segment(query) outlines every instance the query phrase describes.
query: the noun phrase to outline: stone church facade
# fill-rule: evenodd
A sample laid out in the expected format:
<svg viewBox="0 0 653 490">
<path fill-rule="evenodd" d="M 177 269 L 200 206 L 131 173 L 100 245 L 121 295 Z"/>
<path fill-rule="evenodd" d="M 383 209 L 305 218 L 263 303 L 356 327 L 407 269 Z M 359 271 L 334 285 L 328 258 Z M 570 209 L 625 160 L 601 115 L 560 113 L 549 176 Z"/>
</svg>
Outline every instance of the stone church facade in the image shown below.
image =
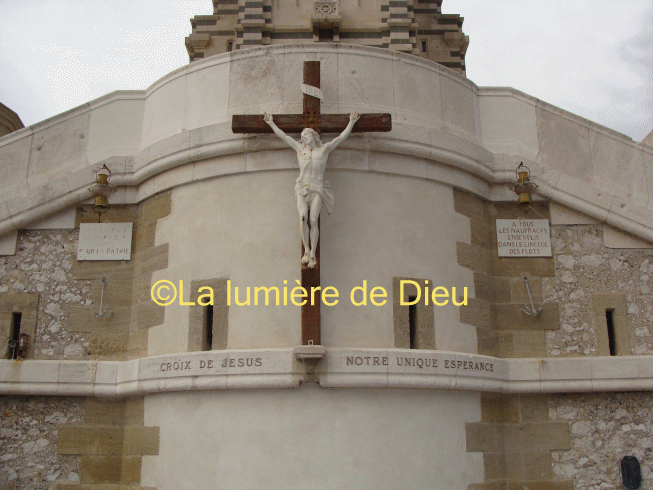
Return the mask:
<svg viewBox="0 0 653 490">
<path fill-rule="evenodd" d="M 462 18 L 440 14 L 440 2 L 298 2 L 292 6 L 272 2 L 214 2 L 214 15 L 195 17 L 186 43 L 191 63 L 165 76 L 145 91 L 119 91 L 0 138 L 0 349 L 0 485 L 4 488 L 73 490 L 263 488 L 422 488 L 484 490 L 589 490 L 621 487 L 620 462 L 625 455 L 638 457 L 643 489 L 652 488 L 653 286 L 653 148 L 510 88 L 479 87 L 465 77 Z M 300 243 L 294 187 L 298 172 L 296 155 L 272 134 L 234 134 L 232 116 L 302 113 L 302 69 L 304 61 L 320 61 L 323 114 L 390 113 L 391 132 L 355 133 L 330 155 L 325 176 L 335 194 L 335 209 L 321 215 L 320 258 L 322 304 L 320 311 L 321 346 L 302 346 L 302 315 L 292 296 L 300 281 Z M 78 260 L 81 225 L 98 223 L 88 189 L 104 164 L 117 191 L 100 219 L 103 224 L 131 224 L 129 260 Z M 498 220 L 543 224 L 551 254 L 506 256 Z M 521 210 L 510 187 L 522 161 L 538 186 L 532 206 Z M 459 43 L 458 67 L 444 51 L 448 34 Z M 21 334 L 30 336 L 18 360 L 8 343 Z M 211 290 L 211 305 L 200 297 Z"/>
</svg>

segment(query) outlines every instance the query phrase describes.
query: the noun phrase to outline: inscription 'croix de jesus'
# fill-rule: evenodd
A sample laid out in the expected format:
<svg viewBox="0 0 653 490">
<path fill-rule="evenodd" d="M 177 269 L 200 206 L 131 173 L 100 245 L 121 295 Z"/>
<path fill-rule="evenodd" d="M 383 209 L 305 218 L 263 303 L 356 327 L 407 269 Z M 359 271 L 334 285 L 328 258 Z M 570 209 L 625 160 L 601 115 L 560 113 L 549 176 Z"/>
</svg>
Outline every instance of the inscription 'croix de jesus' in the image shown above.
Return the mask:
<svg viewBox="0 0 653 490">
<path fill-rule="evenodd" d="M 303 114 L 287 115 L 234 115 L 232 121 L 232 132 L 237 133 L 253 134 L 258 133 L 275 133 L 290 146 L 297 149 L 300 168 L 300 177 L 295 188 L 301 220 L 302 250 L 302 285 L 307 291 L 320 286 L 320 273 L 318 220 L 322 201 L 330 211 L 333 194 L 327 189 L 328 185 L 322 182 L 322 176 L 326 162 L 326 155 L 319 157 L 316 152 L 327 153 L 342 142 L 352 132 L 379 132 L 391 130 L 391 114 L 320 114 L 321 91 L 320 86 L 320 61 L 308 61 L 304 64 L 302 89 L 303 95 Z M 302 341 L 303 345 L 320 344 L 320 306 L 319 301 L 315 304 L 306 303 L 302 308 Z M 342 133 L 339 137 L 318 150 L 322 145 L 318 135 L 322 133 Z M 319 174 L 317 181 L 302 182 L 303 177 L 312 173 Z M 284 133 L 300 133 L 302 137 L 299 144 Z M 302 157 L 304 148 L 317 154 Z M 311 222 L 311 230 L 308 234 L 308 218 Z M 310 234 L 310 252 L 308 243 Z"/>
</svg>

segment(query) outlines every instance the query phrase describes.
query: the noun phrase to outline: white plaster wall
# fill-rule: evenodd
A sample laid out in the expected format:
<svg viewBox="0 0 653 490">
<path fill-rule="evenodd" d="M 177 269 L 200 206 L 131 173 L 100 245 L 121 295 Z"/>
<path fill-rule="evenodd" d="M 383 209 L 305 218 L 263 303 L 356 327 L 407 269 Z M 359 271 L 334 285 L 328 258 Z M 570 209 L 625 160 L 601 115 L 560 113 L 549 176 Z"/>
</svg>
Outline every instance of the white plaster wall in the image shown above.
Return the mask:
<svg viewBox="0 0 653 490">
<path fill-rule="evenodd" d="M 324 389 L 310 385 L 302 385 L 299 389 L 254 391 L 216 392 L 155 395 L 145 398 L 145 426 L 160 426 L 160 455 L 143 457 L 142 484 L 164 490 L 194 490 L 284 488 L 291 489 L 412 488 L 465 489 L 469 483 L 483 481 L 482 453 L 466 453 L 465 423 L 480 420 L 480 396 L 473 393 L 418 390 Z"/>
<path fill-rule="evenodd" d="M 453 211 L 453 193 L 451 187 L 423 179 L 379 173 L 392 170 L 392 166 L 410 167 L 420 162 L 394 155 L 372 154 L 369 162 L 372 172 L 333 170 L 325 174 L 336 194 L 336 205 L 332 214 L 322 218 L 321 267 L 322 287 L 335 286 L 340 293 L 340 302 L 335 306 L 322 306 L 322 343 L 335 347 L 394 347 L 394 335 L 392 301 L 392 277 L 412 277 L 430 279 L 434 285 L 457 289 L 461 295 L 463 286 L 468 286 L 470 296 L 474 293 L 471 273 L 457 264 L 456 241 L 469 240 L 469 220 Z M 458 307 L 448 305 L 434 308 L 437 349 L 476 352 L 475 329 L 458 321 Z M 349 298 L 352 288 L 363 285 L 365 279 L 368 286 L 368 296 L 372 288 L 379 286 L 387 291 L 388 297 L 385 306 L 375 306 L 368 300 L 368 306 L 353 306 Z M 422 161 L 422 170 L 426 173 L 426 164 Z M 363 297 L 357 293 L 358 302 Z"/>
<path fill-rule="evenodd" d="M 336 206 L 331 216 L 324 209 L 321 221 L 321 285 L 335 287 L 340 295 L 338 305 L 321 307 L 322 343 L 332 347 L 394 347 L 392 296 L 392 277 L 426 278 L 460 296 L 467 285 L 469 298 L 473 296 L 473 279 L 470 271 L 457 265 L 456 241 L 469 242 L 469 220 L 453 211 L 453 192 L 450 186 L 426 180 L 426 161 L 372 153 L 369 157 L 363 152 L 347 152 L 350 162 L 363 159 L 370 168 L 367 172 L 339 169 L 328 169 L 325 176 L 336 196 Z M 248 348 L 292 347 L 301 343 L 300 306 L 254 305 L 254 288 L 262 286 L 293 289 L 300 276 L 300 236 L 294 189 L 297 172 L 293 152 L 248 152 L 244 167 L 264 169 L 288 166 L 292 169 L 231 175 L 177 187 L 172 194 L 172 212 L 157 225 L 156 244 L 169 243 L 169 267 L 154 274 L 153 283 L 159 280 L 184 281 L 186 302 L 189 298 L 191 281 L 212 278 L 230 278 L 232 285 L 232 305 L 229 310 L 228 348 Z M 189 307 L 176 303 L 166 307 L 165 324 L 149 329 L 149 354 L 154 355 L 184 351 L 187 346 Z M 476 352 L 475 328 L 460 323 L 458 306 L 435 307 L 436 347 L 441 350 Z M 354 306 L 349 298 L 352 288 L 362 285 L 366 279 L 369 293 L 376 286 L 384 288 L 388 295 L 385 306 Z M 244 287 L 251 287 L 252 306 L 236 306 L 234 299 L 237 285 L 241 302 L 245 297 Z M 391 175 L 394 166 L 423 173 L 421 177 Z"/>
<path fill-rule="evenodd" d="M 153 282 L 164 278 L 177 284 L 182 279 L 185 285 L 185 301 L 189 299 L 191 281 L 212 278 L 230 278 L 233 286 L 238 286 L 241 301 L 245 299 L 244 288 L 251 287 L 253 300 L 254 287 L 262 286 L 283 288 L 285 279 L 289 285 L 299 278 L 299 262 L 300 246 L 294 194 L 295 172 L 277 171 L 234 175 L 199 182 L 176 188 L 172 195 L 172 209 L 170 215 L 158 222 L 156 244 L 169 243 L 169 268 L 154 273 Z M 294 306 L 236 306 L 229 308 L 229 348 L 284 347 L 301 344 L 299 308 Z M 187 344 L 189 307 L 176 304 L 166 307 L 164 324 L 149 330 L 149 355 L 186 351 Z"/>
</svg>

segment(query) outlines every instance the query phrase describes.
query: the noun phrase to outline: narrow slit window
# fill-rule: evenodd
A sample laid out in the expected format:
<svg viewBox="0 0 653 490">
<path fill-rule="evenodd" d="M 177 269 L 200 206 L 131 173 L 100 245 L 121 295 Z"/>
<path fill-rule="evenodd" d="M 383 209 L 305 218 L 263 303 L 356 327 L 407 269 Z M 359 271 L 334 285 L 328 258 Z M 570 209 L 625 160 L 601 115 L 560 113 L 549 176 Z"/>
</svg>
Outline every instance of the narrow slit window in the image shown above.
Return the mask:
<svg viewBox="0 0 653 490">
<path fill-rule="evenodd" d="M 417 304 L 409 304 L 409 331 L 410 345 L 410 349 L 417 349 L 417 326 L 416 328 L 417 320 Z M 409 303 L 416 301 L 416 296 L 409 296 Z"/>
<path fill-rule="evenodd" d="M 229 52 L 233 51 L 233 41 L 229 41 L 227 47 L 227 51 Z"/>
<path fill-rule="evenodd" d="M 427 42 L 425 41 L 421 41 L 421 44 L 422 52 L 425 53 L 427 52 Z"/>
<path fill-rule="evenodd" d="M 20 332 L 22 317 L 22 313 L 18 312 L 13 312 L 12 317 L 10 342 L 9 357 L 11 359 L 18 359 L 18 351 L 20 336 Z"/>
<path fill-rule="evenodd" d="M 609 351 L 611 356 L 617 356 L 616 339 L 614 320 L 614 309 L 606 309 L 606 315 L 607 331 L 608 337 Z"/>
<path fill-rule="evenodd" d="M 213 340 L 213 305 L 207 305 L 205 313 L 205 350 L 212 350 Z"/>
</svg>

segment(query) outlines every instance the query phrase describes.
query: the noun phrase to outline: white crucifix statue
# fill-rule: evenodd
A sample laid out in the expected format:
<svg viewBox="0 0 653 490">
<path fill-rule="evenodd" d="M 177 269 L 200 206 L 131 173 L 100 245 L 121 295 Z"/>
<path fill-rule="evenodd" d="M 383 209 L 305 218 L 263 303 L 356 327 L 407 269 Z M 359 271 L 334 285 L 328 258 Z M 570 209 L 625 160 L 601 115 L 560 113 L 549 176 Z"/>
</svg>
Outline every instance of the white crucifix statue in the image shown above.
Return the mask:
<svg viewBox="0 0 653 490">
<path fill-rule="evenodd" d="M 320 100 L 323 96 L 320 87 L 320 61 L 305 61 L 303 69 L 303 82 L 301 88 L 303 95 L 303 114 L 245 115 L 234 115 L 232 119 L 232 132 L 248 134 L 275 133 L 292 148 L 297 151 L 300 173 L 295 185 L 295 191 L 300 219 L 300 226 L 302 241 L 301 272 L 301 284 L 307 291 L 320 286 L 319 217 L 323 205 L 330 211 L 333 205 L 333 194 L 324 180 L 324 173 L 329 153 L 345 140 L 352 132 L 383 132 L 392 130 L 391 116 L 387 113 L 367 114 L 320 114 Z M 320 323 L 320 303 L 312 304 L 308 302 L 302 306 L 302 345 L 319 345 L 321 340 Z M 320 133 L 336 133 L 340 134 L 333 141 L 323 144 L 320 139 Z M 302 133 L 299 143 L 285 133 Z"/>
<path fill-rule="evenodd" d="M 355 111 L 350 115 L 350 121 L 342 133 L 329 143 L 322 143 L 319 134 L 311 128 L 306 128 L 302 131 L 300 141 L 296 141 L 281 130 L 275 123 L 272 115 L 265 113 L 264 120 L 278 137 L 297 152 L 300 173 L 295 184 L 295 193 L 300 221 L 300 231 L 305 253 L 300 261 L 311 269 L 317 265 L 316 252 L 319 235 L 318 221 L 323 203 L 329 214 L 332 210 L 334 205 L 334 194 L 329 188 L 329 183 L 323 180 L 329 154 L 348 138 L 354 126 L 361 116 Z"/>
</svg>

